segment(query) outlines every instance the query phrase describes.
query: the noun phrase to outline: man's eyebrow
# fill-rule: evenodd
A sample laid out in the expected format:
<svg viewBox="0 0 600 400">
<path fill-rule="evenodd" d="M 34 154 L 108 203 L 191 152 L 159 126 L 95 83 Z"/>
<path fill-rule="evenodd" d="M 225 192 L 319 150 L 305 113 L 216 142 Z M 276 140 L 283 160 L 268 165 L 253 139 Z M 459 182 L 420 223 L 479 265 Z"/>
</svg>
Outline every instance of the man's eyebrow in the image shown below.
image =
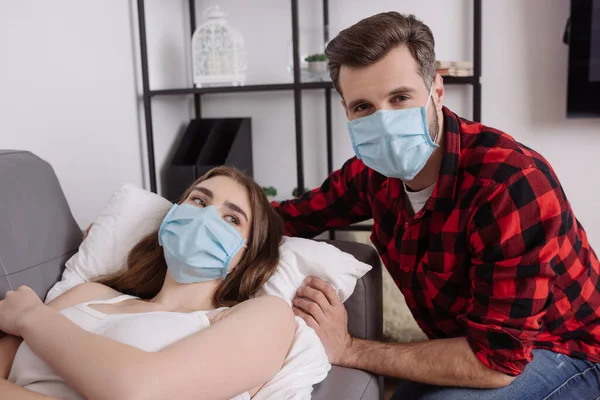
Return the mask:
<svg viewBox="0 0 600 400">
<path fill-rule="evenodd" d="M 198 186 L 199 187 L 194 187 L 191 192 L 196 191 L 202 193 L 209 197 L 211 199 L 213 199 L 214 196 L 212 191 L 206 188 Z"/>
<path fill-rule="evenodd" d="M 227 202 L 225 202 L 225 206 L 234 211 L 242 215 L 248 223 L 248 219 L 247 215 L 242 208 L 233 203 Z"/>
<path fill-rule="evenodd" d="M 408 86 L 401 86 L 393 90 L 388 93 L 388 96 L 391 96 L 399 94 L 411 93 L 416 91 L 416 89 Z"/>
<path fill-rule="evenodd" d="M 406 94 L 415 92 L 416 90 L 415 88 L 408 86 L 400 86 L 388 92 L 388 97 L 391 96 L 401 94 Z M 348 109 L 353 109 L 359 105 L 363 103 L 371 103 L 367 100 L 363 99 L 358 99 L 350 102 L 348 106 Z"/>
</svg>

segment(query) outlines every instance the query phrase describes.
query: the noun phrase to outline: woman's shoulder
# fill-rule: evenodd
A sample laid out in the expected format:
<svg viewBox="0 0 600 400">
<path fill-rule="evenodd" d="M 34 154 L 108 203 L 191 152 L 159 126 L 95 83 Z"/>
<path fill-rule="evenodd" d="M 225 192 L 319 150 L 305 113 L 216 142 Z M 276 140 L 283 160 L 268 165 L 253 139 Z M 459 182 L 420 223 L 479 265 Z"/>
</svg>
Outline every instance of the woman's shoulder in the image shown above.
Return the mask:
<svg viewBox="0 0 600 400">
<path fill-rule="evenodd" d="M 48 305 L 59 311 L 66 308 L 85 302 L 95 300 L 103 300 L 112 298 L 123 294 L 105 285 L 95 282 L 87 282 L 76 286 L 49 302 Z"/>
<path fill-rule="evenodd" d="M 262 296 L 258 296 L 242 302 L 230 308 L 228 307 L 223 307 L 210 311 L 207 315 L 211 323 L 214 324 L 226 318 L 231 314 L 237 314 L 242 313 L 252 315 L 253 317 L 257 315 L 257 313 L 268 315 L 271 321 L 280 320 L 294 320 L 292 309 L 288 303 L 279 297 L 270 295 L 266 295 Z"/>
</svg>

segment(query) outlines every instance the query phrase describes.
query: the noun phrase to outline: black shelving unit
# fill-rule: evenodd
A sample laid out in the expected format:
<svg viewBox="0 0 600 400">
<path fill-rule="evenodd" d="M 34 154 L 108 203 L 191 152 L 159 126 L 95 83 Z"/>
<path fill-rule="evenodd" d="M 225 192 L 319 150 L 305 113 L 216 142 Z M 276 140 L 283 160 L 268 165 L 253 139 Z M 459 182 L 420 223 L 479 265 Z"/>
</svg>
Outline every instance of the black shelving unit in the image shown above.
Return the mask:
<svg viewBox="0 0 600 400">
<path fill-rule="evenodd" d="M 332 123 L 331 98 L 333 86 L 331 82 L 301 82 L 299 44 L 299 19 L 298 6 L 299 0 L 291 0 L 292 41 L 294 66 L 292 83 L 237 86 L 165 89 L 159 90 L 151 90 L 149 86 L 149 80 L 145 12 L 145 0 L 137 0 L 141 59 L 144 116 L 146 129 L 147 151 L 150 186 L 151 191 L 157 193 L 151 102 L 153 97 L 162 96 L 193 95 L 195 118 L 202 118 L 202 95 L 248 92 L 293 91 L 294 99 L 295 132 L 297 175 L 297 187 L 300 192 L 305 192 L 303 157 L 302 98 L 302 90 L 323 90 L 325 95 L 325 125 L 327 156 L 327 166 L 328 174 L 333 171 L 332 141 Z M 473 120 L 481 121 L 481 0 L 473 0 L 474 7 L 473 20 L 473 76 L 463 77 L 444 77 L 444 83 L 452 85 L 471 85 L 473 89 Z M 324 42 L 329 41 L 329 0 L 322 0 Z M 196 28 L 196 21 L 195 0 L 188 0 L 191 36 Z M 356 225 L 349 227 L 336 229 L 342 231 L 370 231 L 372 227 L 368 225 Z M 329 232 L 332 237 L 334 232 Z"/>
</svg>

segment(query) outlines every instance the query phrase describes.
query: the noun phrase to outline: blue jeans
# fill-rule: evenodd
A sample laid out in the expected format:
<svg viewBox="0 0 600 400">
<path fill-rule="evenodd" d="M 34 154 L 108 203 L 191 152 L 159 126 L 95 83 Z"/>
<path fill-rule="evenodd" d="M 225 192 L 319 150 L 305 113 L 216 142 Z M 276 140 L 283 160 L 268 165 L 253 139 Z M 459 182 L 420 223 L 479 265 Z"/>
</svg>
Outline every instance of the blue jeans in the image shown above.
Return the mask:
<svg viewBox="0 0 600 400">
<path fill-rule="evenodd" d="M 528 364 L 522 374 L 517 377 L 509 386 L 497 389 L 480 389 L 433 386 L 409 381 L 403 382 L 391 400 L 511 400 L 515 399 L 538 400 L 595 400 L 600 399 L 600 363 L 595 364 L 587 360 L 572 358 L 565 355 L 545 350 L 533 350 L 534 359 Z"/>
</svg>

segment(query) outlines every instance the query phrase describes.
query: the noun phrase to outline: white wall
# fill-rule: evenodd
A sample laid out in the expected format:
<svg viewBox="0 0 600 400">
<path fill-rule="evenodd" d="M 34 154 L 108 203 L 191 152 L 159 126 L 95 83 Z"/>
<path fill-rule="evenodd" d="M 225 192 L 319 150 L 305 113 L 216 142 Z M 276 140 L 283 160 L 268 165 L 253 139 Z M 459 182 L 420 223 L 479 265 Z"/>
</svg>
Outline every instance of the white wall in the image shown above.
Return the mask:
<svg viewBox="0 0 600 400">
<path fill-rule="evenodd" d="M 0 2 L 0 148 L 26 149 L 32 151 L 49 162 L 55 169 L 77 221 L 83 226 L 87 225 L 101 209 L 112 192 L 116 190 L 125 182 L 142 184 L 142 175 L 130 15 L 128 2 L 119 0 L 102 1 L 56 0 L 52 1 L 34 0 L 4 1 Z"/>
<path fill-rule="evenodd" d="M 538 151 L 548 159 L 556 171 L 578 218 L 586 230 L 592 244 L 598 253 L 600 246 L 600 182 L 597 177 L 600 172 L 600 119 L 565 119 L 566 101 L 568 47 L 562 43 L 562 35 L 569 12 L 570 2 L 565 0 L 505 0 L 484 2 L 483 11 L 484 28 L 483 33 L 483 119 L 485 123 L 508 132 L 520 141 Z"/>
<path fill-rule="evenodd" d="M 147 182 L 140 166 L 145 163 L 145 150 L 140 144 L 135 70 L 139 79 L 136 15 L 132 0 L 57 1 L 28 0 L 16 2 L 0 2 L 0 146 L 32 149 L 54 165 L 78 220 L 83 226 L 93 218 L 112 190 L 125 181 Z M 593 181 L 594 172 L 600 171 L 600 119 L 572 120 L 565 119 L 567 48 L 560 42 L 565 21 L 569 13 L 569 0 L 505 0 L 483 2 L 483 122 L 508 132 L 547 157 L 554 166 L 578 216 L 588 232 L 593 244 L 600 249 L 600 185 Z M 281 199 L 289 196 L 296 183 L 293 99 L 291 92 L 271 92 L 204 96 L 203 116 L 252 116 L 255 177 L 261 184 L 277 186 Z M 205 7 L 219 3 L 229 15 L 229 22 L 244 34 L 249 55 L 248 84 L 292 82 L 288 70 L 291 35 L 290 5 L 288 1 L 197 0 L 198 22 Z M 393 10 L 414 13 L 434 30 L 438 59 L 470 59 L 472 53 L 471 0 L 379 0 L 373 3 L 356 0 L 330 0 L 331 35 L 364 17 L 382 11 Z M 190 86 L 187 7 L 184 0 L 146 0 L 151 87 L 155 89 Z M 326 174 L 323 96 L 322 91 L 306 91 L 303 98 L 306 185 L 318 186 Z M 153 100 L 156 157 L 160 175 L 175 141 L 191 115 L 191 99 L 188 95 Z M 312 52 L 320 45 L 321 0 L 301 0 L 301 46 Z M 338 96 L 333 95 L 334 167 L 339 167 L 352 153 Z M 461 115 L 471 118 L 471 90 L 466 87 L 448 87 L 446 104 Z"/>
</svg>

